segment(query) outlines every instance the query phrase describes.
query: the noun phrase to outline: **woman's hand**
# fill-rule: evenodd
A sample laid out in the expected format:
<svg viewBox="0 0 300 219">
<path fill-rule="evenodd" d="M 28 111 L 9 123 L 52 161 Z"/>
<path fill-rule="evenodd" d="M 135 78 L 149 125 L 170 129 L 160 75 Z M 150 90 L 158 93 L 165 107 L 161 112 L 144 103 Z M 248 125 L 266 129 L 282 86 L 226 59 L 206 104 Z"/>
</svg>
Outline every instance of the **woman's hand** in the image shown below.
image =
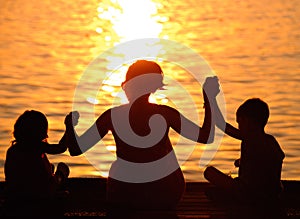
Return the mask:
<svg viewBox="0 0 300 219">
<path fill-rule="evenodd" d="M 209 98 L 214 98 L 219 94 L 220 90 L 219 79 L 218 80 L 217 76 L 212 76 L 214 77 L 207 77 L 203 85 L 203 90 L 206 94 L 208 97 Z"/>
<path fill-rule="evenodd" d="M 70 112 L 65 118 L 64 123 L 66 126 L 75 126 L 79 123 L 78 122 L 80 116 L 78 111 L 74 111 Z"/>
</svg>

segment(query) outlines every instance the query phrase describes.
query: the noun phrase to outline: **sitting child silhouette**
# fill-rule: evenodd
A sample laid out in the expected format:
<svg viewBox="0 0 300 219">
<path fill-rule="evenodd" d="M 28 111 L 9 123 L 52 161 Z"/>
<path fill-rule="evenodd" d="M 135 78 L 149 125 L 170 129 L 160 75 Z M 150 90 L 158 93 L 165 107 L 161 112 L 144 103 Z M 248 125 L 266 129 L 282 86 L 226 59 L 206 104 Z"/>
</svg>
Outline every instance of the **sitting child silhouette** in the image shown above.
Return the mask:
<svg viewBox="0 0 300 219">
<path fill-rule="evenodd" d="M 12 141 L 12 145 L 7 150 L 4 169 L 7 188 L 7 192 L 8 202 L 14 213 L 18 213 L 15 208 L 31 203 L 42 204 L 40 200 L 54 200 L 62 188 L 64 182 L 69 175 L 69 167 L 63 162 L 59 162 L 55 171 L 54 165 L 50 163 L 47 157 L 47 154 L 59 154 L 65 152 L 67 148 L 64 136 L 58 144 L 51 144 L 47 143 L 48 133 L 48 122 L 46 116 L 41 112 L 33 110 L 27 110 L 19 116 L 14 125 L 13 135 L 15 139 Z M 36 211 L 40 209 L 35 209 Z"/>
<path fill-rule="evenodd" d="M 207 167 L 204 173 L 205 178 L 213 184 L 220 188 L 222 192 L 218 198 L 236 201 L 240 203 L 255 203 L 260 202 L 265 204 L 276 201 L 279 197 L 282 191 L 281 176 L 282 165 L 285 155 L 275 137 L 265 132 L 265 127 L 269 117 L 269 107 L 264 101 L 258 98 L 252 98 L 247 100 L 237 109 L 236 116 L 236 120 L 238 124 L 238 129 L 225 122 L 223 117 L 217 105 L 216 101 L 212 100 L 212 105 L 215 113 L 217 126 L 225 131 L 225 133 L 234 138 L 241 140 L 241 151 L 240 158 L 234 162 L 235 166 L 239 167 L 238 177 L 234 178 L 223 173 L 214 167 L 211 166 Z"/>
</svg>

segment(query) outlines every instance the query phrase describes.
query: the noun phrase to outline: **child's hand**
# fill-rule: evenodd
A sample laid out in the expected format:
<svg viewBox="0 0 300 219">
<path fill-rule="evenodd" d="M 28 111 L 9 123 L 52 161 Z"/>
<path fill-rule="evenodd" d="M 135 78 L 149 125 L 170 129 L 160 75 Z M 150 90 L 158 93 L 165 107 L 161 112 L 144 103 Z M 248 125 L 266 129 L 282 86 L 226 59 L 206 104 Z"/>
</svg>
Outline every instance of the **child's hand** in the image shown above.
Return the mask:
<svg viewBox="0 0 300 219">
<path fill-rule="evenodd" d="M 68 177 L 70 172 L 69 168 L 65 163 L 62 162 L 58 163 L 58 165 L 54 176 L 55 176 L 59 184 L 61 184 L 65 182 L 65 181 Z"/>
<path fill-rule="evenodd" d="M 78 122 L 80 116 L 78 112 L 79 111 L 72 111 L 74 112 L 70 112 L 65 118 L 65 122 L 64 120 L 65 125 L 71 125 L 75 126 L 79 123 Z"/>
<path fill-rule="evenodd" d="M 240 158 L 238 159 L 236 159 L 234 163 L 235 167 L 239 167 L 240 165 Z"/>
<path fill-rule="evenodd" d="M 203 85 L 203 89 L 208 97 L 213 98 L 214 98 L 218 95 L 220 91 L 218 79 L 215 75 L 214 77 L 207 77 Z"/>
<path fill-rule="evenodd" d="M 50 163 L 51 167 L 51 173 L 54 174 L 55 168 L 54 164 Z"/>
<path fill-rule="evenodd" d="M 56 174 L 57 173 L 58 175 L 58 173 L 63 175 L 64 178 L 67 178 L 68 177 L 70 172 L 69 168 L 65 163 L 61 162 L 59 162 L 57 166 Z"/>
</svg>

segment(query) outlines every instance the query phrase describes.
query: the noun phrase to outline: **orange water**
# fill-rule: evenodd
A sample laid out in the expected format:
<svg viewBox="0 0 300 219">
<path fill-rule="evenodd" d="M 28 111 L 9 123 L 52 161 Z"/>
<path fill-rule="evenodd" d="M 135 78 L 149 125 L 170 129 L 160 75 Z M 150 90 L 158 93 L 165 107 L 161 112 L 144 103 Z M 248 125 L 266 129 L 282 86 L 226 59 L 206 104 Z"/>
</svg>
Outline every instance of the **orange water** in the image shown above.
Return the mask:
<svg viewBox="0 0 300 219">
<path fill-rule="evenodd" d="M 10 143 L 13 124 L 18 115 L 27 109 L 38 109 L 46 114 L 50 122 L 49 141 L 54 143 L 60 139 L 64 130 L 63 120 L 65 115 L 72 110 L 74 93 L 84 71 L 89 63 L 101 53 L 120 43 L 135 39 L 150 37 L 169 39 L 190 47 L 206 59 L 219 77 L 226 104 L 227 120 L 235 126 L 235 110 L 246 99 L 253 96 L 263 98 L 270 106 L 271 114 L 266 130 L 277 138 L 286 154 L 282 175 L 284 179 L 300 179 L 300 94 L 300 8 L 297 0 L 246 0 L 242 1 L 234 0 L 177 1 L 125 0 L 99 1 L 95 0 L 61 1 L 39 1 L 1 0 L 0 15 L 0 119 L 0 165 L 3 167 L 6 150 Z M 50 156 L 51 161 L 55 163 L 63 160 L 71 166 L 71 176 L 94 176 L 105 175 L 114 157 L 114 143 L 110 135 L 106 137 L 104 148 L 100 145 L 88 152 L 87 156 L 69 157 L 67 153 L 57 156 Z M 233 166 L 233 160 L 239 157 L 239 141 L 224 136 L 215 157 L 209 163 L 235 175 L 237 171 Z M 201 88 L 195 86 L 194 80 L 186 76 L 186 72 L 177 66 L 166 63 L 162 66 L 167 75 L 178 81 L 195 99 L 201 123 L 202 113 Z M 187 181 L 202 181 L 203 167 L 199 166 L 199 160 L 206 146 L 198 143 L 188 159 L 181 162 Z M 112 100 L 104 93 L 95 100 L 91 100 L 95 109 L 95 117 L 110 106 Z M 175 99 L 180 104 L 185 105 L 186 95 L 176 94 L 176 90 L 169 94 L 161 93 L 162 97 L 159 101 L 169 104 Z M 104 69 L 99 69 L 99 75 L 110 70 L 109 66 L 114 58 L 120 58 L 115 53 L 105 61 Z M 193 144 L 188 143 L 177 146 L 178 157 Z M 103 92 L 110 93 L 114 92 L 109 85 Z M 101 171 L 95 168 L 88 161 L 96 162 Z M 111 83 L 119 83 L 120 77 L 115 77 Z M 3 168 L 0 169 L 0 180 L 4 179 Z M 192 117 L 194 112 L 185 111 L 187 117 Z M 87 126 L 93 121 L 80 121 Z M 172 133 L 172 141 L 176 141 L 177 136 Z M 83 107 L 81 112 L 84 116 L 85 111 Z"/>
</svg>

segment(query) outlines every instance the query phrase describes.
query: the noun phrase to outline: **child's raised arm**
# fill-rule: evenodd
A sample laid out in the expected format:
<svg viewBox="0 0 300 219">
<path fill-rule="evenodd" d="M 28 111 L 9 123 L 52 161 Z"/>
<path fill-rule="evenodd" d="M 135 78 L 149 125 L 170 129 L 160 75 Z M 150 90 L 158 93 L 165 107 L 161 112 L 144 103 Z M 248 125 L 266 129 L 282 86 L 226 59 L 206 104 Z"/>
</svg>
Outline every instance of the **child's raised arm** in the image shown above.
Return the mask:
<svg viewBox="0 0 300 219">
<path fill-rule="evenodd" d="M 230 136 L 237 139 L 242 140 L 243 138 L 241 133 L 240 130 L 236 128 L 230 124 L 226 122 L 220 109 L 217 102 L 216 98 L 211 98 L 210 102 L 212 110 L 213 114 L 214 113 L 213 117 L 214 115 L 216 122 L 216 126 Z M 218 82 L 218 80 L 215 76 L 215 80 L 217 80 Z M 216 83 L 218 83 L 217 81 Z M 214 86 L 216 86 L 215 84 Z"/>
<path fill-rule="evenodd" d="M 58 144 L 50 144 L 46 142 L 43 143 L 43 150 L 45 153 L 52 154 L 59 154 L 64 153 L 67 149 L 66 139 L 66 135 L 65 133 L 61 139 Z"/>
</svg>

